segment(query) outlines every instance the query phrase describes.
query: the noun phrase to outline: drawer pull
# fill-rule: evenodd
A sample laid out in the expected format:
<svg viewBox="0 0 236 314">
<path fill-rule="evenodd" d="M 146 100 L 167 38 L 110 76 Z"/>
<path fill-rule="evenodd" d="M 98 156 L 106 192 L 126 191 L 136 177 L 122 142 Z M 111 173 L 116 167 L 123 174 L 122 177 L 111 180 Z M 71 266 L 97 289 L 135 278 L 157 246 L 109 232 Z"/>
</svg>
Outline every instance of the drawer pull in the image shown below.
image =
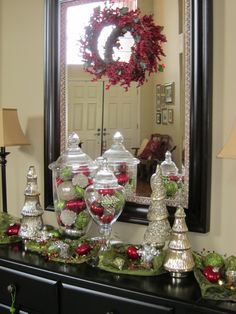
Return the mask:
<svg viewBox="0 0 236 314">
<path fill-rule="evenodd" d="M 16 292 L 16 288 L 14 284 L 11 284 L 7 286 L 7 290 L 10 294 L 11 296 L 11 300 L 10 313 L 13 314 L 16 312 L 15 304 Z"/>
<path fill-rule="evenodd" d="M 11 284 L 7 286 L 7 290 L 10 294 L 15 292 L 13 291 L 16 291 L 16 288 L 14 284 Z"/>
</svg>

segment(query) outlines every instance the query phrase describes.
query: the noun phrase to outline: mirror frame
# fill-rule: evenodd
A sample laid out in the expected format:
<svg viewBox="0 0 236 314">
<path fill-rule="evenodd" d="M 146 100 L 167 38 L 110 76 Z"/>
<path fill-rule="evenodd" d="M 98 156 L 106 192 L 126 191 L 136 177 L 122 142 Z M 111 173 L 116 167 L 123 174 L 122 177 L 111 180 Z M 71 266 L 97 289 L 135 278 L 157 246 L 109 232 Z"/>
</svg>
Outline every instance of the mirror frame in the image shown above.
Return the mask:
<svg viewBox="0 0 236 314">
<path fill-rule="evenodd" d="M 210 223 L 211 176 L 212 138 L 212 91 L 213 69 L 213 0 L 190 0 L 190 94 L 190 107 L 189 154 L 190 158 L 189 163 L 189 184 L 188 207 L 186 210 L 186 222 L 190 231 L 205 233 L 209 231 Z M 59 32 L 59 8 L 61 0 L 45 0 L 45 58 L 44 65 L 45 69 L 44 94 L 44 178 L 45 185 L 44 194 L 44 205 L 47 210 L 54 210 L 52 192 L 52 177 L 51 172 L 48 168 L 49 164 L 57 159 L 60 154 L 60 138 L 61 134 L 60 125 L 61 116 L 60 109 L 60 74 L 59 51 L 60 43 Z M 127 202 L 119 221 L 142 224 L 148 224 L 147 217 L 148 206 Z M 174 217 L 175 207 L 168 207 L 169 215 L 172 224 Z"/>
</svg>

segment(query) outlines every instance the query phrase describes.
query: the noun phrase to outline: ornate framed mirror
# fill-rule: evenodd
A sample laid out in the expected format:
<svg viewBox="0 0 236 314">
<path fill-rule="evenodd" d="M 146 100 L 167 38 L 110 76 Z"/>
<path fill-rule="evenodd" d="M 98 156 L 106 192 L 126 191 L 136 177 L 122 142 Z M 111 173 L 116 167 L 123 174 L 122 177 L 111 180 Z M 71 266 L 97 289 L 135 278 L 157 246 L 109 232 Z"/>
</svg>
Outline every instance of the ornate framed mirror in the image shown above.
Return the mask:
<svg viewBox="0 0 236 314">
<path fill-rule="evenodd" d="M 208 232 L 210 220 L 211 164 L 211 142 L 212 136 L 211 132 L 212 98 L 212 54 L 213 0 L 184 0 L 184 24 L 185 52 L 184 65 L 185 133 L 185 173 L 186 191 L 184 203 L 186 210 L 186 220 L 190 231 L 201 232 Z M 61 48 L 63 44 L 60 29 L 60 12 L 62 3 L 70 1 L 50 0 L 45 0 L 45 100 L 44 125 L 45 129 L 44 144 L 45 207 L 49 210 L 53 210 L 51 173 L 47 166 L 59 156 L 65 135 L 65 115 L 62 95 L 62 91 L 65 87 L 62 74 L 64 66 Z M 150 199 L 137 198 L 127 202 L 124 211 L 118 220 L 126 222 L 147 224 L 146 216 Z M 167 200 L 168 209 L 172 221 L 175 208 L 178 203 L 174 200 Z"/>
</svg>

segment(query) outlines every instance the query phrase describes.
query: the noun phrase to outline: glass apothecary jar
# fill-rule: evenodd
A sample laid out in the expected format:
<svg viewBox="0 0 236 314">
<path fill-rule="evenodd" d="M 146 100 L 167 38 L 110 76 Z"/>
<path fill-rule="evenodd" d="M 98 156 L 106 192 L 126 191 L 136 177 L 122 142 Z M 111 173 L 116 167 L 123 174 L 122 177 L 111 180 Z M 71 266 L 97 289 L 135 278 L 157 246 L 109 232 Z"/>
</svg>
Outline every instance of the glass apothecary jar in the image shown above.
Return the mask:
<svg viewBox="0 0 236 314">
<path fill-rule="evenodd" d="M 123 142 L 124 138 L 120 132 L 116 132 L 113 137 L 113 142 L 110 148 L 103 153 L 103 158 L 107 160 L 109 168 L 112 170 L 117 179 L 119 185 L 123 186 L 125 189 L 125 193 L 126 197 L 129 196 L 134 196 L 136 192 L 137 182 L 137 166 L 140 161 L 136 158 L 124 147 Z"/>
<path fill-rule="evenodd" d="M 172 155 L 170 151 L 166 151 L 165 155 L 165 159 L 161 164 L 160 166 L 163 179 L 164 187 L 165 185 L 166 193 L 167 197 L 172 197 L 176 195 L 177 191 L 181 188 L 182 188 L 182 175 L 180 174 L 178 169 L 175 163 L 172 159 Z M 151 177 L 151 181 L 152 183 L 152 179 Z"/>
<path fill-rule="evenodd" d="M 80 141 L 78 135 L 74 132 L 69 135 L 67 149 L 57 160 L 49 165 L 49 169 L 51 169 L 53 173 L 52 177 L 53 181 L 53 191 L 54 207 L 60 232 L 63 234 L 74 237 L 79 237 L 85 234 L 88 228 L 89 223 L 91 219 L 87 209 L 84 197 L 85 191 L 86 188 L 93 183 L 93 178 L 97 170 L 97 166 L 93 160 L 86 154 L 82 150 L 79 146 Z"/>
<path fill-rule="evenodd" d="M 125 203 L 125 190 L 122 186 L 118 184 L 117 179 L 112 171 L 108 167 L 107 160 L 103 159 L 100 163 L 99 169 L 94 178 L 93 184 L 86 188 L 85 195 L 85 200 L 89 211 L 93 219 L 99 226 L 99 230 L 101 237 L 101 251 L 107 250 L 109 243 L 112 225 L 119 217 L 124 207 Z"/>
</svg>

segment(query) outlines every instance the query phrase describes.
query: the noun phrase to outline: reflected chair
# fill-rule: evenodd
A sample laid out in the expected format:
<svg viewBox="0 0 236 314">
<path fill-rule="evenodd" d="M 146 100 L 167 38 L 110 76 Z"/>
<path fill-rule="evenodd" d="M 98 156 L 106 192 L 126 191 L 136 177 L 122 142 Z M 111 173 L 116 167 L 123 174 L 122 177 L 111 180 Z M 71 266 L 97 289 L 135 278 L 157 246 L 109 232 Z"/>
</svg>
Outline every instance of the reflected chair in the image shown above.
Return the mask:
<svg viewBox="0 0 236 314">
<path fill-rule="evenodd" d="M 151 135 L 150 139 L 144 139 L 142 142 L 140 148 L 134 147 L 134 156 L 140 160 L 138 167 L 138 177 L 143 180 L 149 182 L 151 176 L 155 171 L 157 164 L 161 164 L 161 163 L 165 158 L 165 154 L 167 150 L 172 151 L 176 150 L 176 146 L 172 146 L 172 139 L 169 135 L 156 133 Z"/>
</svg>

